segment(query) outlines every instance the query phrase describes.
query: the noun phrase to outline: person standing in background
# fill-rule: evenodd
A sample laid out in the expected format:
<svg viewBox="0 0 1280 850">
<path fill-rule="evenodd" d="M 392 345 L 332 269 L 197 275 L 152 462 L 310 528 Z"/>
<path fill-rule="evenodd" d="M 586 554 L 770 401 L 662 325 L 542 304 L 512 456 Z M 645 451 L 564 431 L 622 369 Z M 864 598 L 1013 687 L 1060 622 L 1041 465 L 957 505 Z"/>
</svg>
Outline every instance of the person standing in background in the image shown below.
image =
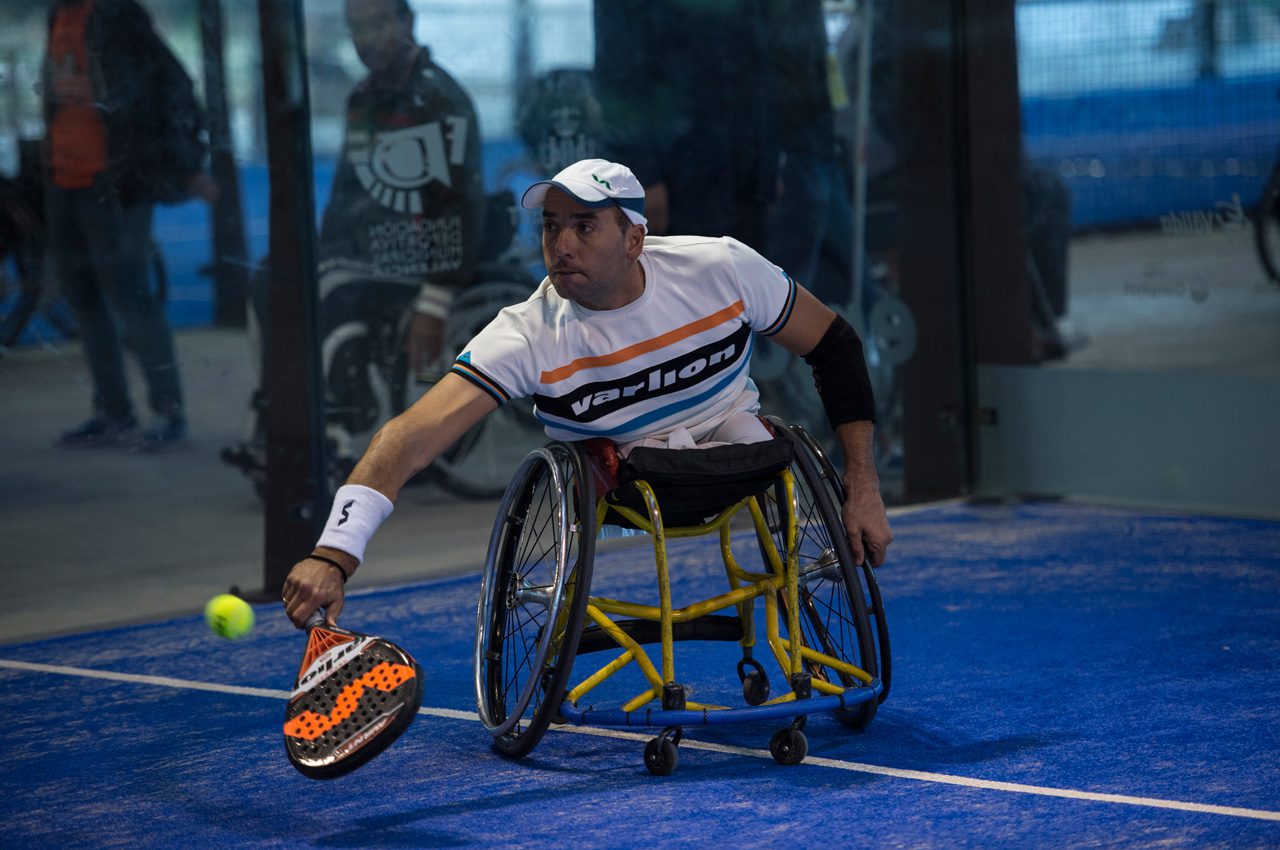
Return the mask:
<svg viewBox="0 0 1280 850">
<path fill-rule="evenodd" d="M 184 443 L 187 430 L 177 360 L 161 297 L 151 291 L 148 273 L 154 204 L 179 202 L 195 195 L 211 200 L 217 189 L 201 168 L 207 151 L 202 112 L 195 99 L 191 80 L 155 31 L 148 13 L 134 0 L 55 0 L 49 14 L 47 49 L 42 69 L 42 93 L 46 131 L 45 148 L 48 264 L 75 313 L 93 388 L 92 417 L 58 439 L 61 446 L 131 445 L 143 451 L 159 451 Z M 129 392 L 123 357 L 122 332 L 143 371 L 155 424 L 140 432 Z"/>
</svg>

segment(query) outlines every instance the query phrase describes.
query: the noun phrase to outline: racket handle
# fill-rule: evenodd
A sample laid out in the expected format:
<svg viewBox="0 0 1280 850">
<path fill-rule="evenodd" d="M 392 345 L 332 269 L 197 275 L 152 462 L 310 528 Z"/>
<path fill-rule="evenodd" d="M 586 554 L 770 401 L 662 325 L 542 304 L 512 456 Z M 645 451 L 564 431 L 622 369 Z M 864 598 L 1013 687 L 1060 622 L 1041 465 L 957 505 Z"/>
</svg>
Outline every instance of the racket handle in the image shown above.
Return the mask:
<svg viewBox="0 0 1280 850">
<path fill-rule="evenodd" d="M 304 625 L 304 628 L 309 629 L 314 626 L 318 625 L 323 621 L 326 614 L 326 609 L 322 608 L 319 608 L 309 616 Z"/>
</svg>

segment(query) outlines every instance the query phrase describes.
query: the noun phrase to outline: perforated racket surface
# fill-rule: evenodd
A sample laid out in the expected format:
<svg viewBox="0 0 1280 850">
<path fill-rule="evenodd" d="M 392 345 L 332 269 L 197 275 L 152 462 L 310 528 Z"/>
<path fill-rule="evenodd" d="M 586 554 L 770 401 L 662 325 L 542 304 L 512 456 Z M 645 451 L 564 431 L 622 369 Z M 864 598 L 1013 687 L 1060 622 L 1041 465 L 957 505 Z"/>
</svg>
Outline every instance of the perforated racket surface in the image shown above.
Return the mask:
<svg viewBox="0 0 1280 850">
<path fill-rule="evenodd" d="M 319 614 L 308 623 L 308 643 L 286 711 L 283 732 L 288 759 L 302 774 L 315 779 L 335 778 L 362 766 L 392 743 L 409 727 L 421 703 L 423 684 L 422 669 L 407 652 L 385 639 L 333 626 L 322 626 Z"/>
</svg>

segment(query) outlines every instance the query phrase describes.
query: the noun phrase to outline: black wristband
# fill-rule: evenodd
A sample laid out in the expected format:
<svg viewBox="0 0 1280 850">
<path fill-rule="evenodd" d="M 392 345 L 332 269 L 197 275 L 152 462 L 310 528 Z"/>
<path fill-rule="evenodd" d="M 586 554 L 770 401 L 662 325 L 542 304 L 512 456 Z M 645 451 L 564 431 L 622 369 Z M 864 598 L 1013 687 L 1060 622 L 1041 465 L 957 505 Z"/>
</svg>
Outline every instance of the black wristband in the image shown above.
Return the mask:
<svg viewBox="0 0 1280 850">
<path fill-rule="evenodd" d="M 854 421 L 875 421 L 875 402 L 861 342 L 856 332 L 841 315 L 837 315 L 817 345 L 804 359 L 812 368 L 815 385 L 832 428 Z"/>
<path fill-rule="evenodd" d="M 313 553 L 308 556 L 311 559 L 317 560 L 336 568 L 342 577 L 342 582 L 345 586 L 349 577 L 345 569 L 335 560 L 323 555 Z"/>
</svg>

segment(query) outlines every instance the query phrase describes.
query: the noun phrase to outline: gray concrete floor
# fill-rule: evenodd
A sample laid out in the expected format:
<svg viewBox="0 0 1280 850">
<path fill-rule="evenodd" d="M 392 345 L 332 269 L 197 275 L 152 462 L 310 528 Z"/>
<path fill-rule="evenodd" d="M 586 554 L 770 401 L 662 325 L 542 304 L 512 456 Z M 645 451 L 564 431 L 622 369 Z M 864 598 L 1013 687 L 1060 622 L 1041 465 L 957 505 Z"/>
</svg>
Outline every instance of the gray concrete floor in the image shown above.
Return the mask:
<svg viewBox="0 0 1280 850">
<path fill-rule="evenodd" d="M 87 416 L 90 392 L 76 344 L 22 349 L 0 358 L 0 553 L 0 644 L 201 611 L 207 598 L 236 586 L 249 591 L 262 589 L 263 518 L 260 503 L 246 479 L 217 459 L 220 447 L 240 436 L 251 380 L 248 351 L 242 333 L 200 329 L 177 334 L 191 425 L 190 443 L 174 452 L 152 456 L 111 448 L 68 450 L 54 446 L 55 437 Z M 366 563 L 351 588 L 474 571 L 480 566 L 497 503 L 459 501 L 427 486 L 406 489 L 395 512 L 369 547 Z M 135 399 L 142 383 L 134 380 Z"/>
<path fill-rule="evenodd" d="M 1086 234 L 1072 240 L 1069 256 L 1069 328 L 1088 342 L 1049 368 L 1128 372 L 1274 376 L 1280 374 L 1280 287 L 1266 278 L 1256 254 L 1253 230 L 1243 225 L 1229 229 L 1218 227 L 1205 233 L 1171 234 L 1158 231 Z"/>
</svg>

